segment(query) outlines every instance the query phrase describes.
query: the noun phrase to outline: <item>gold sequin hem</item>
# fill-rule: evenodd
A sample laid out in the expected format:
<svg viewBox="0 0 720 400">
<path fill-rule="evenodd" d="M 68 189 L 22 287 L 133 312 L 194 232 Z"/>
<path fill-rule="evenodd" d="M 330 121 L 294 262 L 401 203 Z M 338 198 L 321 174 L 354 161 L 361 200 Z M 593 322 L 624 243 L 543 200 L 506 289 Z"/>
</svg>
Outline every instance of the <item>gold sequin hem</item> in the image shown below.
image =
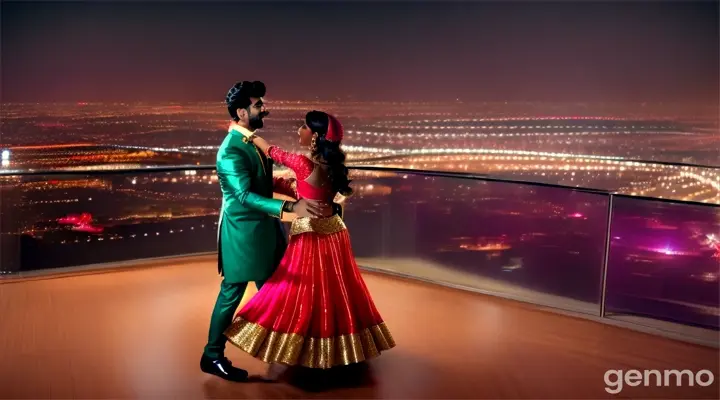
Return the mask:
<svg viewBox="0 0 720 400">
<path fill-rule="evenodd" d="M 255 323 L 250 322 L 240 317 L 236 317 L 230 327 L 225 331 L 225 335 L 231 343 L 253 356 L 267 363 L 278 363 L 293 366 L 298 365 L 310 368 L 328 369 L 337 366 L 354 364 L 379 356 L 381 352 L 395 347 L 395 342 L 384 322 L 355 334 L 351 334 L 328 338 L 305 338 L 301 335 L 290 333 L 281 333 L 267 329 Z"/>
</svg>

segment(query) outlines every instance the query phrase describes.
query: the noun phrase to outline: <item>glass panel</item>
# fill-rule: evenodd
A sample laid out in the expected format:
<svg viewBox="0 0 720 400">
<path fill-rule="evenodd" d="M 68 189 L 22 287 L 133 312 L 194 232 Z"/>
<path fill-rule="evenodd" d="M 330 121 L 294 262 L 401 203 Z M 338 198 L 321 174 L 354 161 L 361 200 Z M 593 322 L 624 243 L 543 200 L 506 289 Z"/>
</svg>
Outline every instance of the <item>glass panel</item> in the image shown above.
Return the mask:
<svg viewBox="0 0 720 400">
<path fill-rule="evenodd" d="M 359 263 L 366 267 L 564 309 L 593 314 L 598 314 L 608 199 L 605 195 L 550 187 L 409 174 L 353 170 L 356 194 L 347 201 L 346 217 Z M 190 170 L 164 173 L 146 172 L 129 174 L 1 177 L 0 228 L 1 274 L 16 272 L 215 251 L 220 194 L 213 171 Z M 720 207 L 682 204 L 616 197 L 613 218 L 612 242 L 607 284 L 606 311 L 613 318 L 632 315 L 718 329 Z"/>
<path fill-rule="evenodd" d="M 354 250 L 360 264 L 367 267 L 472 289 L 554 307 L 599 315 L 601 276 L 606 230 L 608 196 L 557 188 L 452 178 L 394 174 L 390 176 L 370 178 L 368 172 L 362 180 L 355 173 L 356 195 L 351 198 L 346 209 L 346 220 L 352 236 Z"/>
<path fill-rule="evenodd" d="M 606 299 L 606 314 L 611 317 L 633 316 L 635 321 L 646 319 L 662 320 L 718 330 L 719 326 L 720 306 L 720 207 L 676 203 L 619 197 L 614 199 L 612 223 L 612 241 L 607 276 Z"/>
<path fill-rule="evenodd" d="M 214 251 L 216 247 L 216 230 L 221 200 L 217 182 L 212 171 L 189 170 L 180 172 L 102 175 L 24 176 L 0 177 L 2 201 L 0 222 L 2 262 L 3 273 L 54 268 Z"/>
</svg>

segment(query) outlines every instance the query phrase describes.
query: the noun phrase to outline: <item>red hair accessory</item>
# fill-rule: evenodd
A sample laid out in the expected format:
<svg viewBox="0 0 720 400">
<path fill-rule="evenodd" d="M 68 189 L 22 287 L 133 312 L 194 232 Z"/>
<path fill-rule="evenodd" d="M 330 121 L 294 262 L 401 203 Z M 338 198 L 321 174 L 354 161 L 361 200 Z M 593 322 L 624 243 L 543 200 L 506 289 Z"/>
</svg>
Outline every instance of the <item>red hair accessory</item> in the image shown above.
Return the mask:
<svg viewBox="0 0 720 400">
<path fill-rule="evenodd" d="M 329 121 L 328 128 L 327 132 L 325 136 L 326 140 L 333 142 L 340 142 L 344 135 L 344 129 L 341 123 L 333 116 L 328 114 Z"/>
</svg>

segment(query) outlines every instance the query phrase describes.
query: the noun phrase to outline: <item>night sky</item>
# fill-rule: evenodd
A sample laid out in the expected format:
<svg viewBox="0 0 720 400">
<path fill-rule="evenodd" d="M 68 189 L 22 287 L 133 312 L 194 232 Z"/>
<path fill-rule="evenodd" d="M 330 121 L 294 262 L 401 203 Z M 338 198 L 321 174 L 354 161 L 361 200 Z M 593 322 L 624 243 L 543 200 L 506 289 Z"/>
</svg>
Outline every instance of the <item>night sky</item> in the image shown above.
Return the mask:
<svg viewBox="0 0 720 400">
<path fill-rule="evenodd" d="M 237 80 L 264 80 L 268 86 L 268 97 L 288 99 L 347 98 L 362 100 L 465 101 L 699 102 L 718 103 L 719 71 L 718 2 L 534 2 L 530 3 L 446 2 L 358 2 L 354 3 L 288 2 L 197 3 L 177 2 L 119 2 L 51 3 L 2 1 L 2 101 L 223 101 L 226 90 Z"/>
</svg>

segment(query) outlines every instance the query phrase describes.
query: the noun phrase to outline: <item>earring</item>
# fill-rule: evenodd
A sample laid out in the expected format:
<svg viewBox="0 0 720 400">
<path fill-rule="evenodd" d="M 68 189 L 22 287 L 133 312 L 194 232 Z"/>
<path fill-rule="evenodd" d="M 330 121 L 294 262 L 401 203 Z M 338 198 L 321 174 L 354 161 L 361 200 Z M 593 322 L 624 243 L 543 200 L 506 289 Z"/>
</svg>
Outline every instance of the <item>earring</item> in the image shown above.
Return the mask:
<svg viewBox="0 0 720 400">
<path fill-rule="evenodd" d="M 311 141 L 310 148 L 311 152 L 313 153 L 317 151 L 317 139 L 318 135 L 316 134 L 314 134 Z"/>
</svg>

